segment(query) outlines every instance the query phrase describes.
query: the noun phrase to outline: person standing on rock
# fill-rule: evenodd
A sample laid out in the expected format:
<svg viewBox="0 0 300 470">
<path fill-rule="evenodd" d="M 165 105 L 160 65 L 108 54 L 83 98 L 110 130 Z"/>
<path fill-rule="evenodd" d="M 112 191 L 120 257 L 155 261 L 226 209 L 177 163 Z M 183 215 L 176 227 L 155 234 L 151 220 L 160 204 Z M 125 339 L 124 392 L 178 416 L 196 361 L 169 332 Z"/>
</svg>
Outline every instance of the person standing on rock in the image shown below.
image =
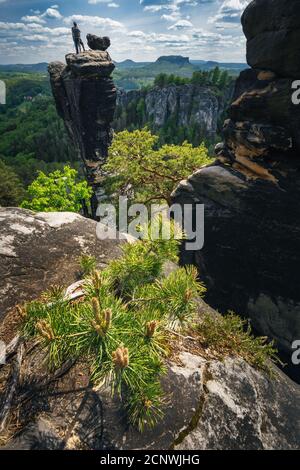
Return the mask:
<svg viewBox="0 0 300 470">
<path fill-rule="evenodd" d="M 76 54 L 79 54 L 81 51 L 81 47 L 85 52 L 85 48 L 83 42 L 81 38 L 81 32 L 76 22 L 74 22 L 73 25 L 72 30 L 72 34 L 74 43 L 76 50 Z"/>
</svg>

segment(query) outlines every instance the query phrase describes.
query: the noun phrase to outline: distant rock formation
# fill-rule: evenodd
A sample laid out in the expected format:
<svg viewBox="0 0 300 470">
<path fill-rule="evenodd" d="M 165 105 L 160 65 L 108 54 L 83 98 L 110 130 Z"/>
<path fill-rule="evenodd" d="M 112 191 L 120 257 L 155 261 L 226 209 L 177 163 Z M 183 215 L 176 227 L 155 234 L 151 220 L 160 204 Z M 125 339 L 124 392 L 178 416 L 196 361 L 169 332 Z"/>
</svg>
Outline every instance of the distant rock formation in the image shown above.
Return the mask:
<svg viewBox="0 0 300 470">
<path fill-rule="evenodd" d="M 190 60 L 189 62 L 189 57 L 185 57 L 178 55 L 179 56 L 176 55 L 172 56 L 162 56 L 157 59 L 156 63 L 163 63 L 168 62 L 168 63 L 177 65 L 181 67 L 183 66 L 190 65 L 191 65 Z"/>
<path fill-rule="evenodd" d="M 58 113 L 62 118 L 84 164 L 88 181 L 92 185 L 95 195 L 93 199 L 93 215 L 94 217 L 98 201 L 101 197 L 102 191 L 101 187 L 102 177 L 101 167 L 106 160 L 112 139 L 112 130 L 111 125 L 114 115 L 116 103 L 116 88 L 110 76 L 115 67 L 108 53 L 103 50 L 91 50 L 77 54 L 67 54 L 66 59 L 67 65 L 60 62 L 52 62 L 48 68 L 50 75 L 51 83 Z M 90 44 L 96 47 L 97 41 L 102 44 L 105 38 L 90 36 Z"/>
<path fill-rule="evenodd" d="M 194 129 L 198 132 L 200 141 L 203 138 L 215 140 L 217 134 L 219 121 L 224 111 L 228 105 L 232 96 L 233 91 L 232 87 L 228 87 L 222 94 L 222 96 L 218 96 L 211 87 L 189 84 L 184 85 L 170 85 L 162 88 L 156 87 L 149 90 L 135 90 L 127 92 L 120 90 L 118 92 L 117 107 L 115 123 L 116 128 L 121 130 L 133 124 L 142 126 L 151 123 L 151 128 L 155 132 L 166 126 L 172 122 L 177 129 L 184 128 Z M 140 107 L 143 102 L 143 115 L 136 117 L 142 118 L 142 122 L 131 122 L 132 116 L 130 109 Z"/>
<path fill-rule="evenodd" d="M 203 250 L 195 253 L 183 252 L 183 261 L 195 262 L 208 288 L 207 298 L 212 305 L 224 311 L 231 309 L 250 317 L 257 330 L 277 340 L 279 346 L 286 351 L 291 350 L 293 340 L 300 339 L 300 291 L 298 287 L 300 256 L 300 107 L 292 103 L 292 83 L 295 78 L 300 78 L 299 0 L 254 0 L 245 10 L 242 21 L 247 40 L 248 62 L 253 68 L 242 72 L 236 84 L 234 100 L 229 111 L 229 118 L 224 125 L 224 142 L 216 147 L 217 159 L 215 164 L 197 172 L 177 188 L 173 196 L 174 202 L 205 203 L 205 245 Z"/>
</svg>

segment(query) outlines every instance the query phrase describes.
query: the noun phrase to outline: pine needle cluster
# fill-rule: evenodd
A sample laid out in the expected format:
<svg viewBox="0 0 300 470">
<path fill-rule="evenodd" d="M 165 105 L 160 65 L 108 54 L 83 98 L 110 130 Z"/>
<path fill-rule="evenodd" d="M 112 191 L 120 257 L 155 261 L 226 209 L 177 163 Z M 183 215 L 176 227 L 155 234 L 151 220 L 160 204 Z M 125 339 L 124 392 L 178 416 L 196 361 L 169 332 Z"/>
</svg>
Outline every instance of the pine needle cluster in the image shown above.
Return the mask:
<svg viewBox="0 0 300 470">
<path fill-rule="evenodd" d="M 165 371 L 165 359 L 168 354 L 168 330 L 175 325 L 184 325 L 195 312 L 195 299 L 203 289 L 196 279 L 196 270 L 192 268 L 181 268 L 167 278 L 162 275 L 165 261 L 177 261 L 178 241 L 153 240 L 150 236 L 131 245 L 127 244 L 123 246 L 123 257 L 110 263 L 103 272 L 95 271 L 85 279 L 85 299 L 81 302 L 68 302 L 58 289 L 52 289 L 43 295 L 42 301 L 29 303 L 22 313 L 24 335 L 29 336 L 38 336 L 49 352 L 49 368 L 55 369 L 68 359 L 85 358 L 91 365 L 91 380 L 96 384 L 110 386 L 112 395 L 118 395 L 128 415 L 129 421 L 141 430 L 146 426 L 154 426 L 163 414 L 164 397 L 159 380 Z"/>
<path fill-rule="evenodd" d="M 29 303 L 25 308 L 18 307 L 25 337 L 38 336 L 49 352 L 49 369 L 56 369 L 69 359 L 83 358 L 90 366 L 92 381 L 95 385 L 109 387 L 113 396 L 118 396 L 127 414 L 129 422 L 141 431 L 147 426 L 154 426 L 162 417 L 166 399 L 160 385 L 170 347 L 170 332 L 178 330 L 182 332 L 191 330 L 200 342 L 218 351 L 220 357 L 239 354 L 254 366 L 265 369 L 268 359 L 275 356 L 273 345 L 266 344 L 264 339 L 255 339 L 249 330 L 245 331 L 244 322 L 234 315 L 217 319 L 207 315 L 200 324 L 197 309 L 197 301 L 206 289 L 199 281 L 195 267 L 178 268 L 166 278 L 163 273 L 165 261 L 177 261 L 178 243 L 174 238 L 170 241 L 152 240 L 150 233 L 145 239 L 132 244 L 123 245 L 123 256 L 109 264 L 105 270 L 92 272 L 85 279 L 85 295 L 81 302 L 67 302 L 62 289 L 54 288 L 44 294 L 41 300 Z"/>
</svg>

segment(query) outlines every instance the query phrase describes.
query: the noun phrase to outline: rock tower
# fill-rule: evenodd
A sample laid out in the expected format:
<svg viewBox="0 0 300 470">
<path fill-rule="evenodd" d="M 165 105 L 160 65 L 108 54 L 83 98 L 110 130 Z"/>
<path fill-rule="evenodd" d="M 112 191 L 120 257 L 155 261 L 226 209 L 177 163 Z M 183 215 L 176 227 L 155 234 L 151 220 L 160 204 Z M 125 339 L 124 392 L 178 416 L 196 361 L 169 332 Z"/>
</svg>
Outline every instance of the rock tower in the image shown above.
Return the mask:
<svg viewBox="0 0 300 470">
<path fill-rule="evenodd" d="M 78 151 L 80 157 L 83 161 L 87 179 L 93 189 L 92 214 L 95 217 L 98 202 L 103 195 L 102 183 L 103 179 L 102 167 L 107 158 L 108 150 L 112 140 L 112 125 L 116 104 L 116 88 L 111 78 L 111 74 L 115 67 L 106 49 L 110 44 L 109 38 L 97 38 L 97 36 L 88 35 L 88 43 L 91 48 L 98 48 L 77 54 L 67 54 L 66 59 L 66 65 L 61 62 L 54 62 L 49 65 L 50 79 L 58 113 L 63 119 L 68 132 Z"/>
<path fill-rule="evenodd" d="M 259 332 L 274 338 L 282 349 L 290 352 L 293 341 L 300 338 L 300 293 L 299 286 L 300 245 L 300 106 L 292 99 L 300 74 L 300 0 L 253 0 L 246 9 L 242 17 L 242 24 L 247 40 L 247 60 L 251 68 L 242 72 L 236 83 L 235 95 L 229 111 L 229 116 L 224 125 L 224 141 L 216 147 L 217 160 L 214 164 L 198 171 L 176 189 L 173 195 L 174 203 L 205 203 L 205 244 L 203 250 L 191 253 L 183 250 L 183 262 L 191 262 L 197 265 L 201 276 L 206 281 L 209 302 L 222 311 L 230 309 L 251 318 L 253 324 Z"/>
</svg>

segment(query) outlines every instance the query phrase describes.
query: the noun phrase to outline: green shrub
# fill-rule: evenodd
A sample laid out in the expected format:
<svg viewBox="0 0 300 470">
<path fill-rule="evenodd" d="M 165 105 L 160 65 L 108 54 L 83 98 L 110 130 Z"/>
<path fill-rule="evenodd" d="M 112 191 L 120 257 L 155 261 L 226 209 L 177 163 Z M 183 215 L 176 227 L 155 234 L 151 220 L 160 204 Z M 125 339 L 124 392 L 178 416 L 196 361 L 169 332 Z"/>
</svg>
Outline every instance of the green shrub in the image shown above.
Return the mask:
<svg viewBox="0 0 300 470">
<path fill-rule="evenodd" d="M 177 256 L 178 242 L 154 240 L 150 238 L 131 245 L 124 245 L 122 258 L 111 262 L 103 272 L 95 271 L 85 279 L 85 296 L 82 302 L 67 302 L 59 288 L 53 288 L 45 294 L 40 302 L 32 302 L 19 311 L 23 319 L 23 333 L 27 338 L 40 336 L 43 346 L 48 348 L 50 369 L 57 369 L 68 359 L 84 359 L 91 368 L 91 381 L 98 385 L 105 384 L 110 386 L 112 395 L 118 396 L 127 414 L 129 422 L 141 431 L 147 426 L 153 427 L 163 415 L 165 399 L 160 382 L 161 376 L 166 372 L 165 362 L 178 331 L 183 336 L 188 330 L 196 342 L 211 348 L 217 358 L 222 358 L 228 355 L 240 355 L 252 365 L 265 370 L 269 368 L 268 359 L 275 359 L 275 351 L 272 344 L 266 344 L 265 339 L 252 337 L 250 330 L 244 331 L 244 321 L 232 314 L 223 318 L 205 315 L 200 323 L 197 311 L 197 302 L 206 289 L 197 280 L 197 271 L 194 267 L 179 268 L 167 277 L 163 277 L 163 267 L 166 260 L 174 260 Z"/>
<path fill-rule="evenodd" d="M 78 172 L 68 166 L 65 166 L 63 171 L 57 170 L 47 175 L 40 171 L 38 176 L 28 188 L 29 199 L 24 201 L 21 205 L 21 207 L 35 211 L 47 212 L 58 211 L 62 212 L 66 211 L 75 212 L 79 212 L 82 206 L 82 201 L 89 200 L 92 194 L 92 190 L 88 186 L 86 181 L 78 182 L 77 181 Z"/>
<path fill-rule="evenodd" d="M 185 141 L 181 146 L 171 145 L 165 145 L 157 149 L 158 138 L 146 129 L 140 130 L 119 132 L 116 136 L 109 151 L 109 158 L 104 168 L 111 176 L 106 179 L 105 184 L 108 194 L 126 194 L 129 185 L 134 193 L 134 200 L 143 204 L 165 202 L 171 206 L 171 194 L 178 183 L 198 169 L 212 161 L 204 145 L 194 147 Z"/>
<path fill-rule="evenodd" d="M 84 277 L 91 274 L 96 270 L 97 262 L 95 257 L 88 255 L 84 254 L 80 257 L 79 261 L 81 273 L 82 276 Z"/>
<path fill-rule="evenodd" d="M 256 368 L 264 370 L 268 372 L 272 372 L 270 359 L 278 363 L 277 351 L 274 347 L 274 342 L 270 342 L 267 337 L 255 337 L 252 333 L 251 325 L 248 322 L 232 312 L 230 313 L 224 316 L 213 317 L 209 314 L 204 315 L 201 322 L 195 327 L 198 337 L 201 343 L 215 351 L 221 359 L 227 356 L 240 356 L 251 365 Z"/>
</svg>

